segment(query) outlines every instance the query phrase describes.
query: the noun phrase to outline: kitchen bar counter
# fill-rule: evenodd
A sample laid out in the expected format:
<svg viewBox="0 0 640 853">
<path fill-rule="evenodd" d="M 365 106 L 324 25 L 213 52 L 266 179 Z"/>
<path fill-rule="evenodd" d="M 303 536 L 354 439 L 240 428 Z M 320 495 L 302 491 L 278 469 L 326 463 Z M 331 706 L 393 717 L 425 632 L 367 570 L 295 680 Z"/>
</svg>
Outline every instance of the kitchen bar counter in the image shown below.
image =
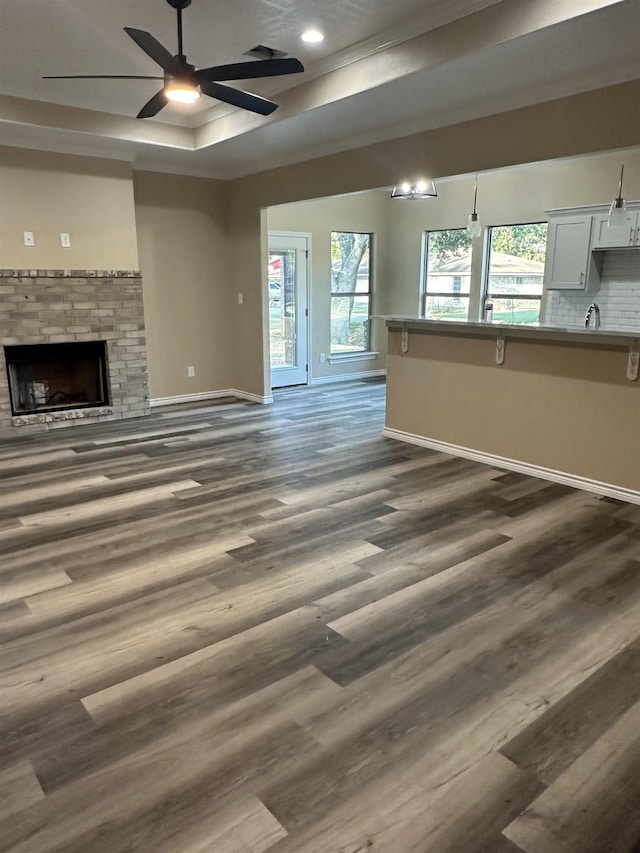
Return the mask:
<svg viewBox="0 0 640 853">
<path fill-rule="evenodd" d="M 593 345 L 609 345 L 640 340 L 640 328 L 634 329 L 567 327 L 549 324 L 543 325 L 518 325 L 495 322 L 463 321 L 442 321 L 392 315 L 385 315 L 380 318 L 384 319 L 389 327 L 406 327 L 410 329 L 430 331 L 436 333 L 481 335 L 494 337 L 500 333 L 505 337 L 516 339 L 570 341 L 582 340 Z"/>
<path fill-rule="evenodd" d="M 640 381 L 637 377 L 639 330 L 592 329 L 425 320 L 413 317 L 385 315 L 388 330 L 387 405 L 385 435 L 640 504 Z"/>
</svg>

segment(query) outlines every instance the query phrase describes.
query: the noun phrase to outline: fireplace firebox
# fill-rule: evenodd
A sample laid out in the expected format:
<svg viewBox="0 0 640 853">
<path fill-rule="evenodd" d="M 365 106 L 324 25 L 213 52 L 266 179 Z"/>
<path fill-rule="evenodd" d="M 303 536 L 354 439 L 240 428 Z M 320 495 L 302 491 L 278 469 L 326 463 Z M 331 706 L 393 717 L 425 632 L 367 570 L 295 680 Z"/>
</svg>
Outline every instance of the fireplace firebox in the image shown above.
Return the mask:
<svg viewBox="0 0 640 853">
<path fill-rule="evenodd" d="M 16 416 L 20 415 L 109 405 L 109 397 L 105 345 L 104 341 L 91 341 L 69 343 L 4 346 L 7 367 L 12 413 Z"/>
</svg>

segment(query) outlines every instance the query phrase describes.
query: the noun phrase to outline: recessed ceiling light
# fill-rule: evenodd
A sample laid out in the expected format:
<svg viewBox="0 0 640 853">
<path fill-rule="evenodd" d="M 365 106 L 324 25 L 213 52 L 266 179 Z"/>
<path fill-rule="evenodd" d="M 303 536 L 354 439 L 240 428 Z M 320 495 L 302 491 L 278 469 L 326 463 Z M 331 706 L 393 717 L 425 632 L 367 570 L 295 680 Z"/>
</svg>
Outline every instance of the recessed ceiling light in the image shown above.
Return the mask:
<svg viewBox="0 0 640 853">
<path fill-rule="evenodd" d="M 315 28 L 311 28 L 303 32 L 301 36 L 302 40 L 308 43 L 321 43 L 324 39 L 324 34 Z"/>
</svg>

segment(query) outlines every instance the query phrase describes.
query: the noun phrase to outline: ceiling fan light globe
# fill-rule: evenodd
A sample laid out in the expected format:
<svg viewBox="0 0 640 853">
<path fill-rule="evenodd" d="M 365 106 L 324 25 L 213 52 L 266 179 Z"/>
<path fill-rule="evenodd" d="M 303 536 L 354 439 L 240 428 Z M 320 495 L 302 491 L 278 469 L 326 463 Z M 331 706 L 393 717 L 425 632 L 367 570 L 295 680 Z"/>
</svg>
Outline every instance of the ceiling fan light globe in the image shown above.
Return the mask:
<svg viewBox="0 0 640 853">
<path fill-rule="evenodd" d="M 199 88 L 189 84 L 181 83 L 174 83 L 165 87 L 165 91 L 166 97 L 175 102 L 186 104 L 193 104 L 200 98 L 201 94 Z"/>
</svg>

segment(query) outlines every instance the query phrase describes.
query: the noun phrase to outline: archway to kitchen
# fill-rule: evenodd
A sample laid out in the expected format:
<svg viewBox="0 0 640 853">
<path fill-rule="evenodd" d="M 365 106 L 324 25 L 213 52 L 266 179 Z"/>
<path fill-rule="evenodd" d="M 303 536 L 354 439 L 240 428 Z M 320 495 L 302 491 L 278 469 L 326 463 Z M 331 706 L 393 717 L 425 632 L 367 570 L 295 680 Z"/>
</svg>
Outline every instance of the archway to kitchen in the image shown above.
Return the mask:
<svg viewBox="0 0 640 853">
<path fill-rule="evenodd" d="M 506 264 L 519 260 L 516 254 L 501 260 L 494 251 L 495 266 L 491 265 L 491 231 L 547 222 L 549 210 L 610 202 L 616 191 L 621 162 L 625 162 L 625 183 L 632 199 L 637 197 L 640 184 L 640 149 L 636 148 L 504 168 L 479 173 L 477 205 L 482 231 L 462 258 L 462 292 L 446 294 L 447 287 L 460 288 L 459 273 L 448 276 L 452 281 L 431 285 L 442 293 L 440 301 L 428 299 L 428 234 L 436 232 L 465 232 L 468 217 L 473 209 L 475 174 L 436 178 L 437 198 L 403 202 L 390 197 L 390 187 L 270 207 L 266 212 L 269 231 L 302 231 L 310 235 L 308 384 L 312 385 L 384 375 L 386 367 L 386 329 L 382 315 L 427 316 L 435 304 L 440 310 L 438 318 L 481 320 L 491 278 L 504 285 Z M 335 258 L 332 254 L 332 234 L 339 232 L 370 233 L 370 318 L 368 343 L 341 353 L 332 339 L 332 299 Z M 584 314 L 583 300 L 593 301 L 594 295 L 577 291 L 545 294 L 542 287 L 543 262 L 539 255 L 531 262 L 528 257 L 508 280 L 522 278 L 522 285 L 531 289 L 531 304 L 515 302 L 502 313 L 512 312 L 515 322 L 530 314 L 533 321 L 576 324 Z M 617 292 L 613 266 L 597 294 L 602 302 Z M 442 311 L 452 302 L 456 301 L 456 311 Z"/>
</svg>

